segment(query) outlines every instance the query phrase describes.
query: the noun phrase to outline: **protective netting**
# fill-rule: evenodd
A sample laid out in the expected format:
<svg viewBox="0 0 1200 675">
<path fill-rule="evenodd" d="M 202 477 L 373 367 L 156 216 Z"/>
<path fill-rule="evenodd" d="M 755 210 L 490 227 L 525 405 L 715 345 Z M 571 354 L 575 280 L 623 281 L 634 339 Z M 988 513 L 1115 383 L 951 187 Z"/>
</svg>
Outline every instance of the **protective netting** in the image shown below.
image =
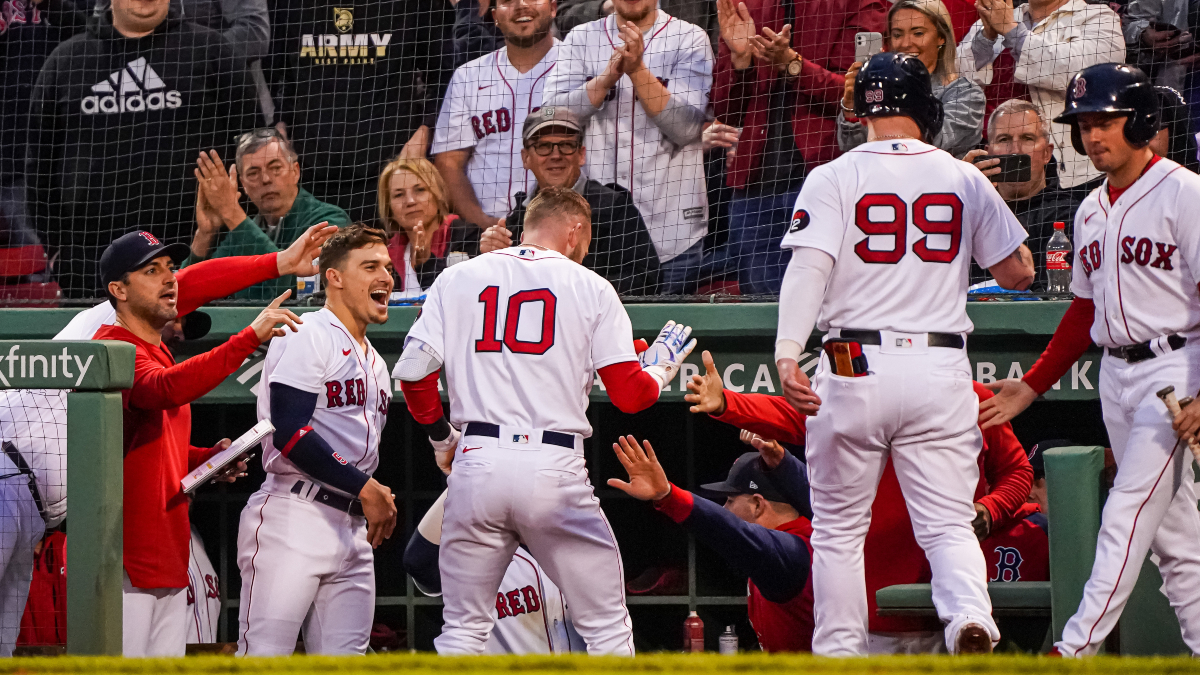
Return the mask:
<svg viewBox="0 0 1200 675">
<path fill-rule="evenodd" d="M 59 390 L 0 389 L 0 519 L 0 655 L 11 656 L 15 646 L 50 646 L 66 644 L 66 601 L 65 550 L 66 482 L 67 392 Z M 32 372 L 37 360 L 28 365 Z"/>
<path fill-rule="evenodd" d="M 881 48 L 914 53 L 929 69 L 946 118 L 932 142 L 959 157 L 1027 155 L 1005 159 L 997 188 L 1029 231 L 1038 277 L 1034 291 L 1046 291 L 1045 248 L 1057 220 L 1070 236 L 1074 210 L 1102 176 L 1072 146 L 1068 126 L 1054 124 L 1072 74 L 1094 63 L 1126 62 L 1142 68 L 1160 88 L 1165 126 L 1155 150 L 1195 171 L 1197 164 L 1192 118 L 1200 114 L 1193 26 L 1200 18 L 1186 3 L 1039 0 L 1014 7 L 1006 0 L 902 0 L 758 0 L 741 5 L 719 0 L 642 0 L 378 0 L 368 3 L 310 0 L 177 0 L 133 3 L 120 0 L 7 0 L 0 15 L 0 303 L 50 306 L 100 299 L 99 256 L 110 240 L 137 227 L 192 247 L 193 259 L 277 250 L 314 222 L 375 222 L 392 233 L 398 299 L 417 299 L 447 265 L 520 239 L 525 208 L 540 184 L 574 186 L 593 208 L 590 264 L 630 299 L 722 294 L 760 300 L 776 296 L 787 257 L 777 244 L 791 224 L 795 199 L 810 171 L 865 141 L 865 127 L 854 119 L 845 74 L 864 55 Z M 522 135 L 530 115 L 548 122 L 526 142 Z M 576 134 L 551 109 L 569 110 L 581 130 Z M 987 271 L 976 269 L 971 280 L 987 286 Z"/>
</svg>

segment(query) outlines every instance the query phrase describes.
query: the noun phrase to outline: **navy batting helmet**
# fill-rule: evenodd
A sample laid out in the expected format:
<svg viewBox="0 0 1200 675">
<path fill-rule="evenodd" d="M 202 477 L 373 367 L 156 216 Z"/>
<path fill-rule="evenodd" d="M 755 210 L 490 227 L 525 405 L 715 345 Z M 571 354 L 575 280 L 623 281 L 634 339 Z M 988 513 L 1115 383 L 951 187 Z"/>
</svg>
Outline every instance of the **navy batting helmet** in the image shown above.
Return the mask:
<svg viewBox="0 0 1200 675">
<path fill-rule="evenodd" d="M 1077 152 L 1086 155 L 1078 125 L 1077 116 L 1083 113 L 1115 113 L 1129 116 L 1124 128 L 1124 134 L 1128 142 L 1135 147 L 1145 147 L 1161 128 L 1159 100 L 1147 76 L 1138 68 L 1123 64 L 1105 63 L 1087 67 L 1074 76 L 1067 87 L 1065 110 L 1053 120 L 1058 123 L 1070 124 L 1072 144 Z"/>
<path fill-rule="evenodd" d="M 930 143 L 941 129 L 943 120 L 943 107 L 941 101 L 933 96 L 930 75 L 924 64 L 916 57 L 899 52 L 885 52 L 874 55 L 861 69 L 855 79 L 854 100 L 855 116 L 862 118 L 902 115 L 911 118 L 921 130 L 925 141 Z"/>
</svg>

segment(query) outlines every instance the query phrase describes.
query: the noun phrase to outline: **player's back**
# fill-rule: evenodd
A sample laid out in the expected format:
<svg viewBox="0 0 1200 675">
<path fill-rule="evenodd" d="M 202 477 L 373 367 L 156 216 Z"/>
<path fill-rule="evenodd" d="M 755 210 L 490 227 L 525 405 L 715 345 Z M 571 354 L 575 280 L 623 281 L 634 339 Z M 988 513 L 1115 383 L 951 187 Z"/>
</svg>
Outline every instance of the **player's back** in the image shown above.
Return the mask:
<svg viewBox="0 0 1200 675">
<path fill-rule="evenodd" d="M 815 247 L 832 255 L 836 261 L 824 298 L 819 328 L 883 329 L 904 332 L 970 332 L 973 327 L 964 310 L 971 257 L 986 269 L 1010 255 L 1025 238 L 1025 232 L 987 179 L 974 167 L 916 139 L 872 141 L 813 171 L 802 189 L 784 247 Z"/>
<path fill-rule="evenodd" d="M 590 435 L 591 429 L 586 417 L 587 398 L 597 369 L 621 361 L 635 361 L 629 320 L 610 282 L 556 252 L 524 246 L 489 253 L 448 269 L 435 282 L 410 337 L 425 342 L 442 357 L 451 405 L 450 421 L 458 427 L 467 422 L 483 422 Z"/>
</svg>

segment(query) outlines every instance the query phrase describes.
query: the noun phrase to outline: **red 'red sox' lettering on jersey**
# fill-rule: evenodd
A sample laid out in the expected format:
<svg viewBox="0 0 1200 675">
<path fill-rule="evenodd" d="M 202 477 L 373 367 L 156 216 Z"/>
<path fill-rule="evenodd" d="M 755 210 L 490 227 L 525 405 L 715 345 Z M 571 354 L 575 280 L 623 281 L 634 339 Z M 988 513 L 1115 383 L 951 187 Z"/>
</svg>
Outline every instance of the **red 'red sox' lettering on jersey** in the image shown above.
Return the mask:
<svg viewBox="0 0 1200 675">
<path fill-rule="evenodd" d="M 326 408 L 332 408 L 350 406 L 365 405 L 366 399 L 366 385 L 362 378 L 347 379 L 344 383 L 336 380 L 323 383 L 326 390 Z"/>
<path fill-rule="evenodd" d="M 481 115 L 473 115 L 470 120 L 477 140 L 482 140 L 488 135 L 510 131 L 512 126 L 512 116 L 508 108 L 503 107 L 493 111 L 485 112 Z"/>
<path fill-rule="evenodd" d="M 1122 238 L 1120 263 L 1125 264 L 1135 263 L 1144 267 L 1148 264 L 1152 267 L 1169 271 L 1174 269 L 1171 262 L 1171 258 L 1178 248 L 1177 245 L 1155 242 L 1146 237 L 1138 238 L 1129 236 Z"/>
<path fill-rule="evenodd" d="M 1199 338 L 1200 306 L 1197 300 L 1197 272 L 1200 268 L 1200 242 L 1192 228 L 1200 214 L 1200 178 L 1170 160 L 1158 159 L 1112 203 L 1106 185 L 1088 195 L 1076 213 L 1074 236 L 1079 264 L 1072 271 L 1072 291 L 1077 297 L 1091 298 L 1097 310 L 1090 334 L 1097 345 L 1104 347 L 1128 346 L 1176 333 L 1191 339 Z"/>
<path fill-rule="evenodd" d="M 506 592 L 502 591 L 497 593 L 496 606 L 498 618 L 513 617 L 527 612 L 531 613 L 540 611 L 542 604 L 536 589 L 532 585 L 519 589 L 515 589 Z"/>
</svg>

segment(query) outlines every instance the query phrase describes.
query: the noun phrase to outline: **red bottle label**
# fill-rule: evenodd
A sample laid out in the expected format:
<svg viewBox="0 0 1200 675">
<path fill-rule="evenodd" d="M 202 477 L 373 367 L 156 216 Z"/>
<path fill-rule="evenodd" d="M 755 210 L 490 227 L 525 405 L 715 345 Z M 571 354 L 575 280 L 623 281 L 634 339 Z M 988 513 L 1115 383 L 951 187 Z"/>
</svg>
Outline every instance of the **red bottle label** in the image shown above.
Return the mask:
<svg viewBox="0 0 1200 675">
<path fill-rule="evenodd" d="M 1050 270 L 1068 270 L 1072 268 L 1068 259 L 1069 251 L 1052 251 L 1046 253 L 1046 268 Z"/>
</svg>

